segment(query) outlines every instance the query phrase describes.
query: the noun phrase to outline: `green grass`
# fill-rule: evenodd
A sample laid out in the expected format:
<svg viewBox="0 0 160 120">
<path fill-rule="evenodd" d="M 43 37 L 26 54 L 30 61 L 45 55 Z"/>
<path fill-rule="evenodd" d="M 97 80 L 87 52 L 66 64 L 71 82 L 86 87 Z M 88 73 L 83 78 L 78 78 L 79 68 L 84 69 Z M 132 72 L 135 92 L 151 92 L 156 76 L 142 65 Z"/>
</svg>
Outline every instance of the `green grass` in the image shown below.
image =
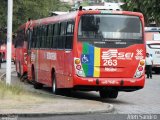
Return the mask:
<svg viewBox="0 0 160 120">
<path fill-rule="evenodd" d="M 58 100 L 53 97 L 53 95 L 51 95 L 35 92 L 37 91 L 33 92 L 35 91 L 32 92 L 28 91 L 19 85 L 6 85 L 6 83 L 1 81 L 0 82 L 0 109 L 13 108 L 18 107 L 16 108 L 28 107 L 30 106 L 39 104 L 40 106 L 43 103 L 53 103 L 53 104 L 57 102 Z"/>
<path fill-rule="evenodd" d="M 0 81 L 0 101 L 4 100 L 2 101 L 9 100 L 16 101 L 31 102 L 31 101 L 38 102 L 47 101 L 45 100 L 49 101 L 53 101 L 54 96 L 51 94 L 40 93 L 35 91 L 28 91 L 21 86 L 19 85 L 8 85 L 4 82 Z"/>
<path fill-rule="evenodd" d="M 13 96 L 11 95 L 17 96 L 24 93 L 25 92 L 26 92 L 21 86 L 15 85 L 8 85 L 4 82 L 0 81 L 0 99 L 2 99 L 8 96 Z"/>
</svg>

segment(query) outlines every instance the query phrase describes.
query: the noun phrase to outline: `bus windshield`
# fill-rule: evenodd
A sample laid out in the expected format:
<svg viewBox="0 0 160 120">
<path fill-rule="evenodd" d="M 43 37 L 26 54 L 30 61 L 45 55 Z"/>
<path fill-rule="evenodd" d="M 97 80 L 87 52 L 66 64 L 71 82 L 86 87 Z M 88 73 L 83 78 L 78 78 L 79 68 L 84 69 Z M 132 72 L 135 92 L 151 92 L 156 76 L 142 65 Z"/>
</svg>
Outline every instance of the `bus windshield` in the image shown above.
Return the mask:
<svg viewBox="0 0 160 120">
<path fill-rule="evenodd" d="M 79 23 L 78 36 L 79 41 L 85 42 L 84 41 L 94 45 L 94 46 L 101 47 L 126 47 L 133 44 L 139 44 L 143 43 L 142 25 L 140 20 L 139 17 L 135 16 L 119 15 L 82 15 Z"/>
</svg>

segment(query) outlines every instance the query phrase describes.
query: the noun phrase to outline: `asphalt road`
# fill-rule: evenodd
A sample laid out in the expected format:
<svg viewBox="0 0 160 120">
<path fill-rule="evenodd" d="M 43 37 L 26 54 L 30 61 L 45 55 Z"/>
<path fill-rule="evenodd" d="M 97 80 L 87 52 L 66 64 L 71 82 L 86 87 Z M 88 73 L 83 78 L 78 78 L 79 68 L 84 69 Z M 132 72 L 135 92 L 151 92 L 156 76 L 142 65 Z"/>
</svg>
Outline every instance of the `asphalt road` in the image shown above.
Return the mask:
<svg viewBox="0 0 160 120">
<path fill-rule="evenodd" d="M 117 99 L 114 100 L 110 99 L 100 99 L 98 93 L 94 92 L 73 92 L 72 98 L 86 99 L 97 101 L 105 102 L 108 103 L 113 104 L 115 109 L 113 113 L 109 114 L 101 113 L 103 114 L 97 114 L 77 115 L 69 115 L 53 116 L 33 117 L 27 118 L 23 117 L 19 117 L 20 120 L 45 120 L 45 119 L 50 120 L 96 120 L 160 120 L 160 106 L 159 108 L 160 102 L 160 97 L 159 93 L 160 89 L 160 75 L 153 74 L 153 78 L 151 79 L 146 79 L 145 87 L 142 89 L 138 91 L 132 92 L 127 93 L 123 92 L 120 93 Z"/>
<path fill-rule="evenodd" d="M 158 120 L 160 119 L 160 117 L 155 114 L 160 114 L 160 106 L 159 108 L 160 102 L 160 97 L 159 93 L 160 89 L 160 75 L 154 74 L 152 79 L 146 79 L 145 87 L 143 89 L 133 92 L 120 92 L 118 98 L 114 100 L 112 99 L 102 99 L 100 98 L 98 93 L 96 92 L 72 92 L 72 96 L 66 96 L 72 98 L 79 98 L 79 100 L 83 99 L 87 99 L 95 101 L 99 101 L 108 103 L 113 104 L 115 109 L 113 113 L 111 114 L 99 114 L 79 115 L 75 115 L 53 116 L 35 117 L 31 117 L 27 118 L 23 117 L 18 117 L 18 119 L 33 120 L 47 119 L 61 120 L 65 119 L 66 120 L 86 120 L 84 119 L 90 120 L 94 119 L 95 120 L 115 120 L 120 119 L 118 120 L 124 119 L 128 120 L 128 117 L 130 120 L 130 116 L 129 118 L 128 115 L 136 115 L 138 116 L 133 116 L 134 119 L 131 120 L 133 120 L 138 118 L 141 119 L 145 119 L 144 114 L 147 115 L 151 115 L 148 119 L 152 118 Z M 42 92 L 40 91 L 45 92 L 49 94 L 51 94 L 51 92 L 49 88 L 46 87 L 41 90 L 38 91 Z M 14 72 L 13 78 L 16 79 L 17 79 L 15 74 Z M 65 95 L 62 94 L 62 96 L 65 96 Z"/>
<path fill-rule="evenodd" d="M 107 114 L 101 113 L 103 114 L 96 114 L 80 115 L 68 115 L 52 116 L 47 116 L 31 117 L 20 117 L 16 116 L 6 117 L 6 118 L 12 118 L 12 120 L 158 120 L 160 119 L 160 115 L 156 114 Z M 5 118 L 5 117 L 2 118 L 5 120 L 7 120 L 3 118 Z M 8 120 L 10 119 L 7 119 Z"/>
</svg>

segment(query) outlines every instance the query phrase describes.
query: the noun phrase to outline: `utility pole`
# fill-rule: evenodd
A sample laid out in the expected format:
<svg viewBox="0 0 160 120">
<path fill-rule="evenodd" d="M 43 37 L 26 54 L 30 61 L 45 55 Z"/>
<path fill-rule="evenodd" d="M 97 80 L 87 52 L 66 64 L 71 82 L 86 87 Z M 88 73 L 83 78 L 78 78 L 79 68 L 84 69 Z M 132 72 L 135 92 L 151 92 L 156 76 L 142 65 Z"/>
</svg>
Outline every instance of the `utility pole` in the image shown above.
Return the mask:
<svg viewBox="0 0 160 120">
<path fill-rule="evenodd" d="M 12 23 L 13 9 L 13 0 L 8 0 L 8 13 L 7 28 L 7 58 L 6 73 L 6 84 L 9 84 L 10 86 L 11 82 L 11 54 L 12 40 Z"/>
</svg>

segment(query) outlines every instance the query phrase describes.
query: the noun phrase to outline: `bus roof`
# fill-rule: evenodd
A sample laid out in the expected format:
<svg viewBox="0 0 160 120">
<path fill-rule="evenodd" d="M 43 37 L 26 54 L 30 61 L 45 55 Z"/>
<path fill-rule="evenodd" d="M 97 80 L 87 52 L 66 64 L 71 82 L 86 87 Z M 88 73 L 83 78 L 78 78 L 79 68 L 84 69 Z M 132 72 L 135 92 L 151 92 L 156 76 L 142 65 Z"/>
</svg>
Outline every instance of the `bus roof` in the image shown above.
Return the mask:
<svg viewBox="0 0 160 120">
<path fill-rule="evenodd" d="M 35 20 L 32 20 L 32 27 L 42 25 L 46 25 L 50 23 L 53 23 L 58 21 L 59 22 L 67 20 L 71 20 L 72 18 L 72 20 L 76 18 L 76 16 L 84 14 L 100 14 L 98 13 L 107 14 L 117 14 L 132 15 L 136 15 L 140 17 L 144 16 L 143 15 L 142 13 L 136 12 L 126 11 L 122 11 L 106 10 L 81 10 L 83 11 L 78 11 L 70 12 L 68 13 L 55 16 L 52 16 L 48 17 Z M 25 29 L 26 25 L 26 23 L 22 24 L 18 29 L 19 30 Z"/>
<path fill-rule="evenodd" d="M 146 44 L 160 44 L 160 41 L 146 41 Z"/>
<path fill-rule="evenodd" d="M 122 9 L 116 6 L 111 6 L 107 5 L 109 6 L 87 6 L 83 7 L 83 10 L 120 10 Z"/>
<path fill-rule="evenodd" d="M 53 16 L 62 15 L 63 14 L 67 14 L 69 12 L 58 11 L 54 11 L 50 14 Z"/>
</svg>

